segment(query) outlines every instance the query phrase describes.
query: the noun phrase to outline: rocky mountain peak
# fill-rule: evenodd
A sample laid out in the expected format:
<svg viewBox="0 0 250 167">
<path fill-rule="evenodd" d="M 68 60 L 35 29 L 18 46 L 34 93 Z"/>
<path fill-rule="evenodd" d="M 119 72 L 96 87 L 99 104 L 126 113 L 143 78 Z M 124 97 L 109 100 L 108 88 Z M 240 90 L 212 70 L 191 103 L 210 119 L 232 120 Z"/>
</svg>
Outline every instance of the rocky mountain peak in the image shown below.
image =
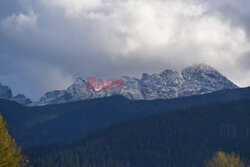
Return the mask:
<svg viewBox="0 0 250 167">
<path fill-rule="evenodd" d="M 24 97 L 26 96 L 22 94 L 19 94 L 15 96 L 12 98 L 12 100 L 24 105 L 28 105 L 32 103 L 32 101 L 28 98 Z"/>
<path fill-rule="evenodd" d="M 208 65 L 204 64 L 198 64 L 196 65 L 190 66 L 185 68 L 180 72 L 183 74 L 187 74 L 194 73 L 198 74 L 201 73 L 212 73 L 210 72 L 216 73 L 220 73 L 212 67 Z"/>
<path fill-rule="evenodd" d="M 165 77 L 171 76 L 172 75 L 177 73 L 179 72 L 168 69 L 166 69 L 160 73 L 160 76 Z"/>
<path fill-rule="evenodd" d="M 238 87 L 216 70 L 213 68 L 205 64 L 200 64 L 192 66 L 186 68 L 181 71 L 182 77 L 183 75 L 184 82 L 182 87 L 181 96 L 185 96 L 189 94 L 199 94 L 210 93 L 217 90 L 230 89 L 236 88 Z"/>
<path fill-rule="evenodd" d="M 71 86 L 67 88 L 67 91 L 73 96 L 74 96 L 85 91 L 87 88 L 86 89 L 87 83 L 84 79 L 83 79 L 80 77 L 79 76 Z"/>
<path fill-rule="evenodd" d="M 5 99 L 11 99 L 13 97 L 12 94 L 12 90 L 7 86 L 0 84 L 0 98 Z"/>
<path fill-rule="evenodd" d="M 12 100 L 24 105 L 28 105 L 32 103 L 32 101 L 28 98 L 24 97 L 26 96 L 22 94 L 19 94 L 13 97 L 11 88 L 7 87 L 9 86 L 5 86 L 1 84 L 0 85 L 0 98 L 8 100 Z"/>
<path fill-rule="evenodd" d="M 148 79 L 150 75 L 151 74 L 145 73 L 143 73 L 142 76 L 142 80 Z"/>
<path fill-rule="evenodd" d="M 76 78 L 75 82 L 72 84 L 79 85 L 84 85 L 84 87 L 87 83 L 83 78 L 79 77 L 77 78 Z"/>
</svg>

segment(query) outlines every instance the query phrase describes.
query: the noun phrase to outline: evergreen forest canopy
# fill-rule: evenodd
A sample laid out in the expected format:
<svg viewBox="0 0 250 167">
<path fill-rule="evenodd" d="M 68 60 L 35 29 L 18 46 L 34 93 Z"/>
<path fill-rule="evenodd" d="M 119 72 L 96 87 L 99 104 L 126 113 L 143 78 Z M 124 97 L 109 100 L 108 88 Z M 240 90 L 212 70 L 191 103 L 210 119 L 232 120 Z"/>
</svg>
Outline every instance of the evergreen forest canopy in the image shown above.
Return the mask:
<svg viewBox="0 0 250 167">
<path fill-rule="evenodd" d="M 26 107 L 12 101 L 4 100 L 0 100 L 0 113 L 7 122 L 9 132 L 16 141 L 20 147 L 32 146 L 33 145 L 47 144 L 55 142 L 70 142 L 98 130 L 129 120 L 135 120 L 152 115 L 163 113 L 174 110 L 203 105 L 234 100 L 250 99 L 250 88 L 241 88 L 243 89 L 223 90 L 209 94 L 173 99 L 169 100 L 137 101 L 129 100 L 123 97 L 119 96 L 82 101 L 57 105 L 53 105 L 37 107 Z"/>
<path fill-rule="evenodd" d="M 195 166 L 199 167 L 203 165 L 206 160 L 219 150 L 222 150 L 228 153 L 233 152 L 241 156 L 245 160 L 250 159 L 250 138 L 249 134 L 250 120 L 250 100 L 234 101 L 184 109 L 165 113 L 138 120 L 125 122 L 96 132 L 70 144 L 53 144 L 45 146 L 39 146 L 27 149 L 26 152 L 30 157 L 35 167 L 66 167 L 70 166 L 79 167 L 172 167 Z"/>
</svg>

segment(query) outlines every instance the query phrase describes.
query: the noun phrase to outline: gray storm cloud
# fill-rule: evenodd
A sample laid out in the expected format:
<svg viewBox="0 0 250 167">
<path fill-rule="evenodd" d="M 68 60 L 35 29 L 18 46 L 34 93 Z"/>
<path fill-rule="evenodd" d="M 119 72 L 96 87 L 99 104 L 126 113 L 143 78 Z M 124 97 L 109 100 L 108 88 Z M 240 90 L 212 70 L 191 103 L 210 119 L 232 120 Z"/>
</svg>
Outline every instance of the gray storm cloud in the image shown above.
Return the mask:
<svg viewBox="0 0 250 167">
<path fill-rule="evenodd" d="M 41 95 L 46 91 L 65 88 L 78 76 L 86 77 L 90 76 L 103 77 L 110 77 L 124 75 L 140 76 L 141 73 L 146 72 L 152 73 L 161 71 L 166 68 L 180 69 L 186 66 L 198 63 L 207 63 L 220 71 L 239 86 L 249 86 L 250 63 L 249 21 L 249 6 L 246 0 L 235 1 L 229 0 L 218 1 L 192 0 L 86 0 L 39 0 L 35 1 L 27 0 L 1 0 L 0 5 L 0 27 L 0 82 L 8 84 L 16 91 L 24 93 L 36 100 Z"/>
</svg>

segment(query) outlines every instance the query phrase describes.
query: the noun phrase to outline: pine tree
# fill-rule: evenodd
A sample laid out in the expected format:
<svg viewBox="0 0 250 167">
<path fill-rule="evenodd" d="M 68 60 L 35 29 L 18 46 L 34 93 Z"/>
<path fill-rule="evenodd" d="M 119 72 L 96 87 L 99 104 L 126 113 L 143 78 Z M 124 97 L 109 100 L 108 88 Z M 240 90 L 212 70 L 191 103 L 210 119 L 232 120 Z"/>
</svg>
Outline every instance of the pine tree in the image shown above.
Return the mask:
<svg viewBox="0 0 250 167">
<path fill-rule="evenodd" d="M 205 163 L 205 167 L 246 167 L 243 161 L 240 157 L 241 156 L 236 155 L 235 153 L 227 154 L 221 151 L 218 152 L 214 155 L 212 159 L 206 162 Z"/>
<path fill-rule="evenodd" d="M 16 145 L 15 140 L 12 139 L 8 132 L 7 127 L 6 129 L 6 124 L 3 120 L 2 116 L 0 114 L 0 167 L 19 167 L 20 165 L 20 158 L 21 160 L 20 150 Z"/>
</svg>

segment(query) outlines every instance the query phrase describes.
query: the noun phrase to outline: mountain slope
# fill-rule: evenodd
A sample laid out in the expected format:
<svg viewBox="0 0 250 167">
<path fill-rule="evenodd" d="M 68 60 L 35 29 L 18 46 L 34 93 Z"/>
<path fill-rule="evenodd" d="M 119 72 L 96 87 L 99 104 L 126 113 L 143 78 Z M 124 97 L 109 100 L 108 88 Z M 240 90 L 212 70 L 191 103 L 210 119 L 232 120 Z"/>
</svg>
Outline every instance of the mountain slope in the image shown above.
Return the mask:
<svg viewBox="0 0 250 167">
<path fill-rule="evenodd" d="M 233 89 L 238 87 L 230 81 L 225 77 L 217 71 L 211 67 L 205 64 L 200 64 L 188 67 L 179 72 L 171 70 L 166 70 L 159 74 L 143 74 L 141 79 L 139 79 L 127 76 L 122 77 L 124 83 L 122 84 L 123 88 L 119 90 L 115 89 L 103 89 L 100 91 L 96 91 L 91 89 L 87 89 L 87 83 L 83 78 L 79 78 L 66 90 L 59 90 L 46 93 L 36 104 L 39 105 L 53 104 L 57 104 L 81 100 L 98 98 L 107 97 L 115 95 L 120 95 L 133 100 L 145 100 L 164 99 L 168 99 L 186 96 L 196 95 L 203 94 L 225 89 Z M 115 81 L 113 84 L 116 85 Z"/>
<path fill-rule="evenodd" d="M 4 100 L 0 100 L 0 112 L 7 122 L 10 134 L 14 137 L 19 144 L 24 146 L 36 144 L 44 144 L 54 142 L 72 141 L 72 140 L 88 134 L 96 130 L 104 128 L 117 123 L 140 118 L 151 115 L 178 109 L 182 109 L 188 107 L 227 101 L 231 100 L 250 99 L 250 88 L 241 89 L 225 90 L 203 95 L 193 96 L 167 100 L 155 100 L 151 101 L 143 100 L 137 100 L 135 101 L 127 99 L 121 96 L 116 96 L 82 101 L 64 104 L 34 107 L 25 107 L 12 101 Z"/>
<path fill-rule="evenodd" d="M 59 166 L 90 167 L 164 167 L 202 166 L 202 163 L 210 157 L 214 153 L 219 150 L 223 150 L 229 153 L 233 151 L 245 158 L 250 159 L 250 116 L 250 100 L 244 101 L 237 101 L 221 103 L 198 107 L 190 108 L 178 111 L 174 111 L 155 116 L 150 117 L 139 120 L 127 122 L 98 131 L 80 140 L 76 141 L 72 144 L 51 145 L 47 146 L 37 147 L 27 150 L 28 155 L 30 156 L 33 164 L 38 167 L 55 167 Z"/>
</svg>

